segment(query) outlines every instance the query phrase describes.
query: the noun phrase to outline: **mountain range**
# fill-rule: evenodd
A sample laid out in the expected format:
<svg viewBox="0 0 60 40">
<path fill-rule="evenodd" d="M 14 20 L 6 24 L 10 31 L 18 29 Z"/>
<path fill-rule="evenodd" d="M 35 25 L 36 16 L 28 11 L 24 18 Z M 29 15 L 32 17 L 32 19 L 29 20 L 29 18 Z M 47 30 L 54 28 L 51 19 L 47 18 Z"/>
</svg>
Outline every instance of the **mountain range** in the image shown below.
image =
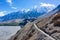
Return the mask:
<svg viewBox="0 0 60 40">
<path fill-rule="evenodd" d="M 29 10 L 29 11 L 26 12 L 26 10 L 20 11 L 22 10 L 19 11 L 10 13 L 4 16 L 0 17 L 0 22 L 11 20 L 16 19 L 29 19 L 36 18 L 48 12 L 49 9 L 50 11 L 50 8 L 44 7 L 40 7 L 42 8 L 37 9 L 39 8 L 34 8 Z"/>
<path fill-rule="evenodd" d="M 4 16 L 0 17 L 0 25 L 9 25 L 12 26 L 13 22 L 15 26 L 17 24 L 18 26 L 21 22 L 22 19 L 22 22 L 27 21 L 25 20 L 31 21 L 32 19 L 32 21 L 38 18 L 38 17 L 43 15 L 44 14 L 49 13 L 47 12 L 51 9 L 46 7 L 40 7 L 42 8 L 37 8 L 29 9 L 27 12 L 26 10 L 20 11 L 22 10 L 19 11 L 10 13 Z M 15 23 L 16 23 L 16 24 L 15 25 Z M 11 24 L 12 25 L 10 25 L 10 24 Z"/>
</svg>

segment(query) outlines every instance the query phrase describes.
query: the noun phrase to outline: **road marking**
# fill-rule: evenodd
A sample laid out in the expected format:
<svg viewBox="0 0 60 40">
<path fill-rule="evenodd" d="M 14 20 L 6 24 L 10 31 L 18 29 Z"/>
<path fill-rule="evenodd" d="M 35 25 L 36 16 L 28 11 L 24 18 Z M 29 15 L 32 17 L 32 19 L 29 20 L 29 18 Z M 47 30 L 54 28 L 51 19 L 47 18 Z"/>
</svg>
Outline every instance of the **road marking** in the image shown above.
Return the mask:
<svg viewBox="0 0 60 40">
<path fill-rule="evenodd" d="M 36 29 L 44 34 L 48 37 L 52 39 L 52 40 L 56 40 L 50 36 L 38 28 L 36 24 L 34 22 L 34 25 Z"/>
</svg>

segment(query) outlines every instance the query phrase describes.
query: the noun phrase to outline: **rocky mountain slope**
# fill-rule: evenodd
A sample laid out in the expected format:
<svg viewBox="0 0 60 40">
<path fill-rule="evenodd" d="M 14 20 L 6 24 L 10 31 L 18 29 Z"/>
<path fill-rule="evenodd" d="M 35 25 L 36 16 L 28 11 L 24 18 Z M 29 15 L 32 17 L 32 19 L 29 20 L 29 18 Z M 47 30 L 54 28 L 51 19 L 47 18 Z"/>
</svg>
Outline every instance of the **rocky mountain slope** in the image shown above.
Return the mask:
<svg viewBox="0 0 60 40">
<path fill-rule="evenodd" d="M 25 27 L 24 27 L 18 31 L 15 35 L 14 35 L 8 40 L 60 40 L 60 4 L 56 9 L 55 8 L 53 12 L 49 12 L 53 14 L 53 15 L 48 16 L 48 15 L 43 16 L 38 18 L 38 19 L 33 22 L 30 22 L 25 25 Z M 55 12 L 55 10 L 56 10 L 56 11 Z M 46 18 L 46 16 L 47 16 L 47 17 Z"/>
<path fill-rule="evenodd" d="M 46 40 L 51 40 L 51 39 L 39 31 L 34 27 L 33 23 L 28 23 L 25 27 L 20 30 L 13 36 L 8 40 L 39 40 L 46 39 L 44 40 L 48 39 Z M 28 26 L 27 27 L 27 25 L 28 25 Z"/>
</svg>

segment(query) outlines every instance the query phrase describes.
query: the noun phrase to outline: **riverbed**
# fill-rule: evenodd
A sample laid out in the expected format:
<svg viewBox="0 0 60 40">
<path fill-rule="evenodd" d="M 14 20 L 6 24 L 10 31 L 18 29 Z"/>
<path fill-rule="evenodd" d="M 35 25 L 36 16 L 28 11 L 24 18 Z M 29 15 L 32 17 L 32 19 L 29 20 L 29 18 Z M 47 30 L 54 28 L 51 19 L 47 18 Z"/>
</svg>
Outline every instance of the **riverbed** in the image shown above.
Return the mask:
<svg viewBox="0 0 60 40">
<path fill-rule="evenodd" d="M 8 40 L 12 35 L 16 34 L 16 33 L 20 28 L 21 30 L 20 26 L 0 26 L 0 40 Z"/>
</svg>

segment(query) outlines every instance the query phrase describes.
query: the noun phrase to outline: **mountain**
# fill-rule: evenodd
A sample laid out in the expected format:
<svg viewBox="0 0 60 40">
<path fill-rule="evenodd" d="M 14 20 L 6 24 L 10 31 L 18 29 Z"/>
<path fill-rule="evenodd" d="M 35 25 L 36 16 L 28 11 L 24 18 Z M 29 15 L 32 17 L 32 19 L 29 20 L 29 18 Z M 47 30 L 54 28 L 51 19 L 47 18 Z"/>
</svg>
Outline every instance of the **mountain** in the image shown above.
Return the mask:
<svg viewBox="0 0 60 40">
<path fill-rule="evenodd" d="M 17 26 L 19 25 L 22 26 L 20 25 L 24 26 L 22 25 L 27 23 L 27 21 L 31 21 L 35 20 L 38 16 L 43 15 L 45 12 L 42 13 L 36 11 L 38 10 L 33 9 L 35 10 L 27 11 L 29 12 L 22 11 L 24 12 L 20 11 L 11 13 L 0 18 L 0 26 Z M 19 19 L 20 21 L 18 21 Z M 23 20 L 23 19 L 24 19 L 25 20 Z M 17 21 L 17 22 L 16 23 L 16 21 Z M 22 20 L 22 21 L 21 21 L 21 20 Z"/>
<path fill-rule="evenodd" d="M 60 4 L 59 6 L 50 12 L 48 13 L 52 15 L 49 16 L 48 14 L 44 15 L 42 17 L 36 18 L 38 19 L 33 22 L 30 22 L 28 23 L 21 29 L 14 35 L 8 40 L 60 40 Z M 56 10 L 57 10 L 57 11 L 56 12 Z"/>
<path fill-rule="evenodd" d="M 27 9 L 26 11 L 26 9 L 15 12 L 10 13 L 4 16 L 0 17 L 0 26 L 19 26 L 24 27 L 26 23 L 31 22 L 32 22 L 38 18 L 38 17 L 48 13 L 50 9 L 51 11 L 52 9 L 48 7 L 40 7 L 39 5 L 39 7 L 31 9 Z"/>
<path fill-rule="evenodd" d="M 21 11 L 22 10 L 19 11 L 10 13 L 2 17 L 0 17 L 0 22 L 2 22 L 15 19 L 29 19 L 36 18 L 46 13 L 47 13 L 48 9 L 49 10 L 51 9 L 44 7 L 40 7 L 42 8 L 36 8 L 35 10 L 35 8 L 28 10 L 30 11 L 25 10 Z"/>
<path fill-rule="evenodd" d="M 19 24 L 22 28 L 24 24 L 25 25 L 27 23 L 29 22 L 27 21 L 32 22 L 38 18 L 40 16 L 47 13 L 48 10 L 51 10 L 46 8 L 47 7 L 43 7 L 39 9 L 32 8 L 34 9 L 25 10 L 21 11 L 22 10 L 19 11 L 10 13 L 2 17 L 0 17 L 0 26 L 19 26 Z"/>
</svg>

